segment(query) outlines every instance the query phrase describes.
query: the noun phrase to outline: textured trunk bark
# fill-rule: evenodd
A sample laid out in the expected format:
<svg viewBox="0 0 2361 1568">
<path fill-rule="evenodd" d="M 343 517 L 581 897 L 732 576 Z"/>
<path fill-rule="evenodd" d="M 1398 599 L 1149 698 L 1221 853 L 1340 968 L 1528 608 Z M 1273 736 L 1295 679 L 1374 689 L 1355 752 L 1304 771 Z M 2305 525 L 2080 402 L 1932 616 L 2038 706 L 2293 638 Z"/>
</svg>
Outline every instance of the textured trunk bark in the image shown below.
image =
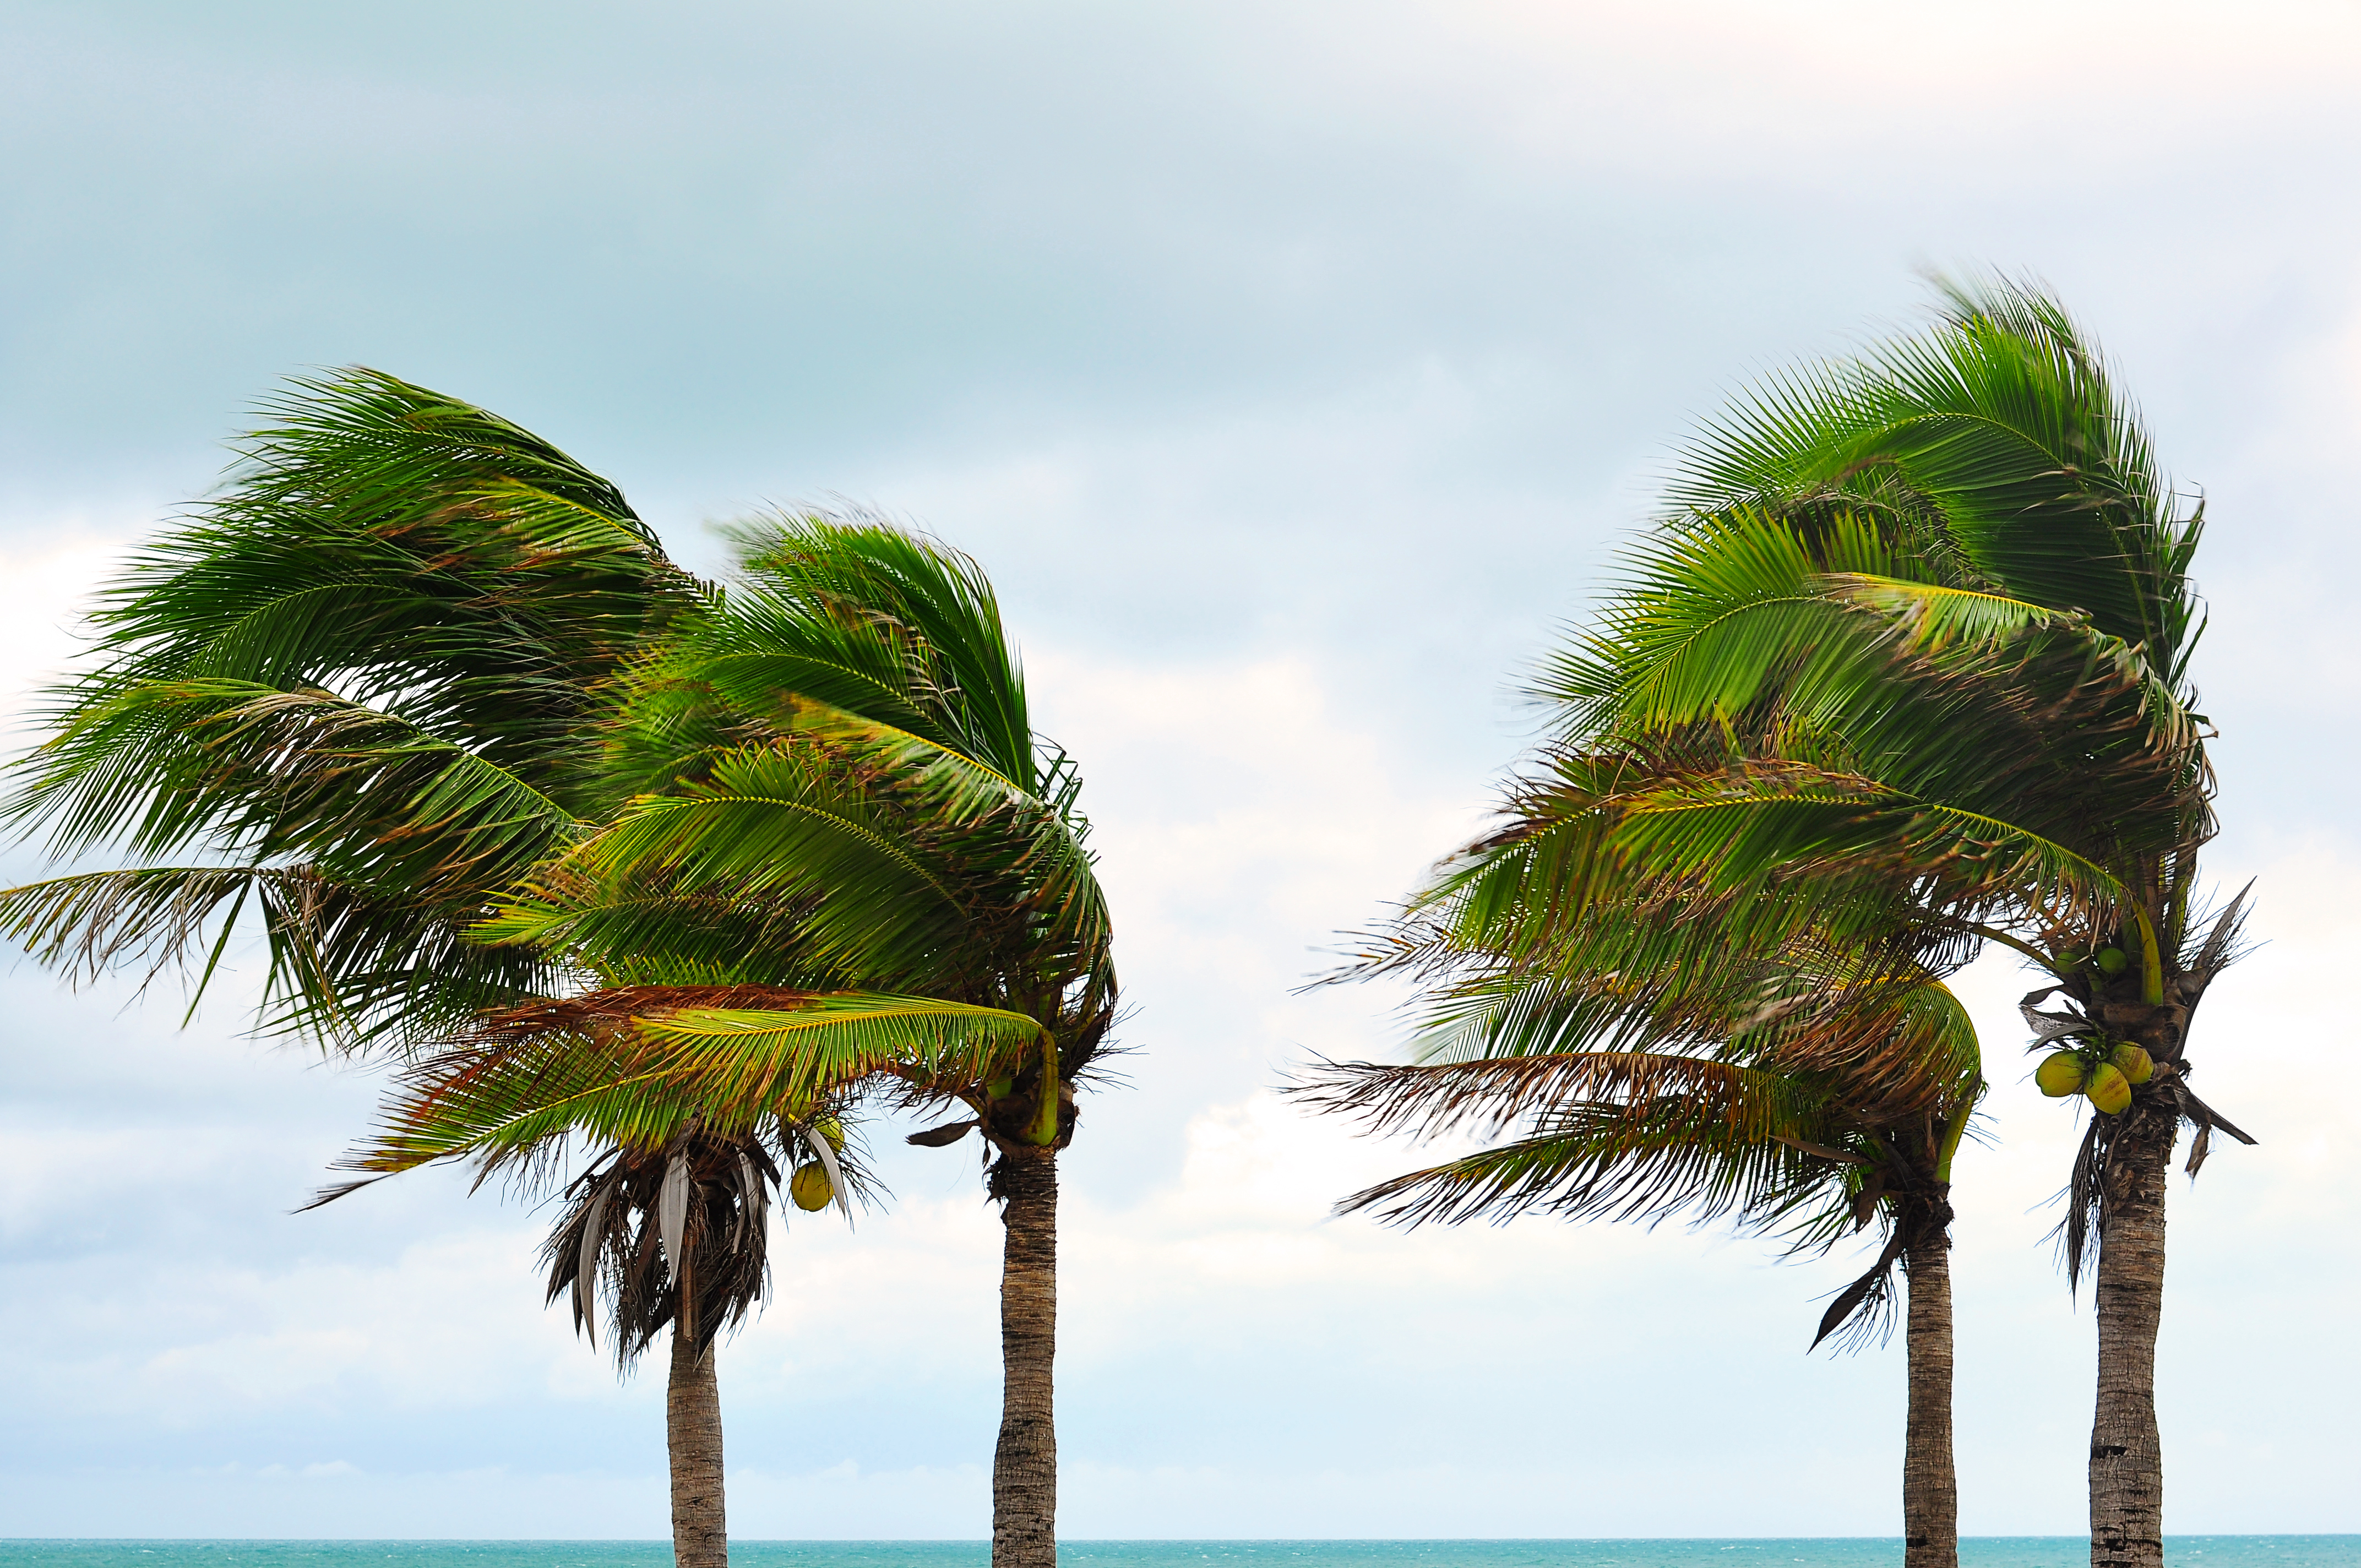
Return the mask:
<svg viewBox="0 0 2361 1568">
<path fill-rule="evenodd" d="M 1057 1174 L 1052 1150 L 1019 1146 L 1005 1153 L 997 1185 L 1005 1200 L 1005 1238 L 1002 1300 L 1005 1380 L 1004 1410 L 994 1463 L 994 1568 L 1056 1568 L 1057 1468 L 1052 1377 L 1056 1323 Z"/>
<path fill-rule="evenodd" d="M 666 1411 L 674 1544 L 676 1568 L 728 1568 L 723 1477 L 723 1438 L 713 1346 L 700 1357 L 692 1354 L 688 1339 L 675 1328 L 673 1338 Z"/>
<path fill-rule="evenodd" d="M 1905 1568 L 1958 1568 L 1957 1495 L 1953 1447 L 1953 1328 L 1948 1237 L 1939 1234 L 1910 1248 L 1905 1256 L 1908 1292 L 1906 1339 L 1908 1397 L 1903 1485 L 1905 1544 Z"/>
<path fill-rule="evenodd" d="M 2154 1398 L 2154 1369 L 2166 1257 L 2166 1193 L 2168 1168 L 2178 1129 L 2177 1109 L 2163 1094 L 2143 1094 L 2113 1140 L 2107 1164 L 2104 1215 L 2095 1294 L 2098 1332 L 2098 1383 L 2089 1468 L 2092 1568 L 2161 1568 L 2162 1463 Z"/>
</svg>

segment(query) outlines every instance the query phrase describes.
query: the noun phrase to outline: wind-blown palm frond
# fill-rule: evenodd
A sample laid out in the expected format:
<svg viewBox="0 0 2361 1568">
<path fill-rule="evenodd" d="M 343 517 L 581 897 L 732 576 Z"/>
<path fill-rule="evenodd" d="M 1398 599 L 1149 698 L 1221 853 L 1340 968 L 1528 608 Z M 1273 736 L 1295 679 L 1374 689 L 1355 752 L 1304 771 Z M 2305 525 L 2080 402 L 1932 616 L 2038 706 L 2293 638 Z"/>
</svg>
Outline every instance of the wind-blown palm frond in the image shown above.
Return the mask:
<svg viewBox="0 0 2361 1568">
<path fill-rule="evenodd" d="M 6 817 L 69 856 L 112 849 L 139 859 L 244 870 L 266 891 L 298 877 L 306 900 L 232 902 L 269 918 L 272 968 L 262 1026 L 351 1045 L 417 1043 L 475 1006 L 531 992 L 547 970 L 517 954 L 454 955 L 457 933 L 479 916 L 484 897 L 546 856 L 604 802 L 592 724 L 606 684 L 644 641 L 700 598 L 612 487 L 527 432 L 470 405 L 369 370 L 294 383 L 243 445 L 245 462 L 226 489 L 140 554 L 100 598 L 87 668 L 51 694 L 51 736 L 16 766 Z M 121 956 L 138 962 L 166 949 L 133 938 Z M 102 941 L 82 956 L 107 962 Z"/>
<path fill-rule="evenodd" d="M 966 888 L 944 872 L 906 817 L 810 748 L 781 743 L 730 753 L 716 762 L 708 783 L 685 785 L 677 795 L 642 796 L 511 898 L 479 931 L 483 940 L 572 946 L 594 954 L 636 951 L 664 941 L 673 917 L 666 899 L 719 897 L 737 905 L 791 909 L 803 960 L 865 978 L 922 974 L 945 949 L 956 950 L 979 922 Z"/>
<path fill-rule="evenodd" d="M 1113 1013 L 1112 925 L 1089 850 L 1071 762 L 1027 729 L 1023 683 L 983 576 L 964 555 L 874 520 L 808 516 L 770 519 L 740 532 L 741 576 L 630 674 L 608 755 L 643 793 L 507 899 L 477 933 L 485 942 L 538 945 L 610 981 L 686 975 L 940 999 L 1033 1018 L 1056 1044 L 1060 1079 L 1069 1083 L 1099 1048 Z M 1010 1109 L 1028 1130 L 1057 1108 L 1036 1079 L 1021 1075 Z M 945 1086 L 966 1095 L 1004 1075 Z"/>
<path fill-rule="evenodd" d="M 890 779 L 918 811 L 952 827 L 972 828 L 1000 817 L 1016 846 L 1016 861 L 1032 885 L 1027 903 L 1045 927 L 1037 940 L 1083 953 L 1103 947 L 1111 936 L 1111 917 L 1096 878 L 1093 857 L 1084 845 L 1088 827 L 1070 810 L 1071 789 L 1043 796 L 962 753 L 885 724 L 816 702 L 797 701 L 789 728 L 796 733 L 812 737 L 861 767 Z"/>
<path fill-rule="evenodd" d="M 1949 287 L 1949 316 L 1935 331 L 1894 342 L 1861 360 L 1784 376 L 1704 433 L 1683 461 L 1667 496 L 1681 510 L 1712 511 L 1739 502 L 1784 503 L 1828 489 L 1938 515 L 1950 547 L 1984 581 L 2012 596 L 2089 614 L 2097 629 L 2143 649 L 2169 683 L 2180 682 L 2195 626 L 2187 571 L 2202 528 L 2197 513 L 2179 514 L 2134 411 L 2115 394 L 2106 367 L 2063 311 L 2037 291 L 2004 284 Z"/>
<path fill-rule="evenodd" d="M 1659 1220 L 1684 1211 L 1701 1223 L 1736 1212 L 1759 1223 L 1776 1223 L 1801 1203 L 1827 1201 L 1824 1179 L 1830 1157 L 1795 1146 L 1795 1141 L 1842 1136 L 1788 1080 L 1739 1068 L 1708 1091 L 1557 1106 L 1533 1135 L 1378 1184 L 1341 1201 L 1339 1212 L 1374 1211 L 1380 1219 L 1402 1225 L 1481 1217 L 1500 1221 L 1536 1212 L 1565 1219 Z"/>
<path fill-rule="evenodd" d="M 1561 743 L 1577 747 L 1708 725 L 1735 729 L 1740 749 L 1801 758 L 1836 746 L 1856 771 L 1913 794 L 1938 792 L 1982 814 L 2015 821 L 2041 838 L 2086 839 L 2099 828 L 2134 852 L 2203 832 L 2207 778 L 2188 706 L 2138 649 L 2066 611 L 1928 580 L 1860 518 L 1815 519 L 1808 527 L 1770 511 L 1749 510 L 1706 519 L 1645 549 L 1602 630 L 1554 662 L 1535 692 L 1559 712 Z"/>
<path fill-rule="evenodd" d="M 406 1071 L 382 1118 L 380 1133 L 339 1167 L 382 1176 L 466 1155 L 496 1170 L 514 1160 L 542 1157 L 570 1132 L 634 1147 L 660 1146 L 685 1126 L 739 1138 L 783 1115 L 796 1119 L 882 1075 L 924 1085 L 947 1076 L 977 1082 L 1040 1060 L 1042 1026 L 1020 1014 L 926 999 L 857 993 L 807 995 L 761 986 L 624 988 L 487 1014 L 476 1036 L 433 1054 Z"/>
<path fill-rule="evenodd" d="M 145 985 L 166 972 L 195 973 L 192 1003 L 203 994 L 247 905 L 258 914 L 269 960 L 256 1017 L 265 1033 L 337 1025 L 347 1040 L 391 1034 L 418 1038 L 456 1025 L 478 1011 L 545 988 L 554 976 L 544 954 L 528 949 L 489 948 L 468 941 L 446 916 L 399 899 L 373 898 L 301 867 L 152 867 L 76 874 L 0 891 L 0 931 L 43 962 L 83 981 L 119 967 L 137 970 Z"/>
<path fill-rule="evenodd" d="M 906 729 L 994 771 L 1030 794 L 1046 785 L 1041 749 L 1031 726 L 1022 671 L 1006 637 L 992 585 L 972 558 L 880 519 L 858 516 L 844 520 L 808 515 L 742 526 L 736 534 L 745 577 L 782 608 L 795 607 L 788 622 L 803 636 L 829 628 L 902 650 L 905 696 L 928 722 Z M 835 702 L 826 692 L 807 690 L 800 694 L 840 708 L 892 722 L 864 702 Z"/>
<path fill-rule="evenodd" d="M 1876 1218 L 1893 1244 L 1823 1321 L 1815 1343 L 1840 1331 L 1875 1333 L 1891 1301 L 1884 1277 L 1906 1246 L 1946 1222 L 1950 1155 L 1983 1086 L 1973 1026 L 1948 989 L 1923 979 L 1798 998 L 1795 1009 L 1743 1020 L 1692 1055 L 1620 1049 L 1518 1054 L 1422 1066 L 1321 1063 L 1291 1088 L 1311 1109 L 1354 1117 L 1371 1132 L 1493 1135 L 1522 1126 L 1511 1141 L 1379 1183 L 1341 1201 L 1339 1212 L 1370 1211 L 1385 1222 L 1408 1225 L 1544 1213 L 1565 1219 L 1661 1220 L 1681 1213 L 1698 1224 L 1732 1215 L 1748 1227 L 1784 1234 L 1794 1251 L 1825 1251 Z"/>
<path fill-rule="evenodd" d="M 1039 747 L 1029 727 L 1022 677 L 1004 634 L 991 586 L 971 558 L 880 520 L 807 513 L 759 520 L 733 529 L 741 576 L 711 609 L 636 671 L 631 719 L 616 736 L 617 762 L 644 788 L 661 788 L 704 753 L 786 732 L 797 703 L 820 705 L 917 736 L 999 775 L 1023 793 L 1039 793 L 1046 781 Z"/>
<path fill-rule="evenodd" d="M 885 1072 L 922 1091 L 936 1085 L 981 1083 L 1041 1061 L 1052 1046 L 1040 1022 L 1011 1011 L 940 1000 L 864 993 L 818 996 L 793 1011 L 763 1009 L 687 1009 L 638 1019 L 639 1032 L 669 1049 L 664 1069 L 675 1082 L 690 1086 L 722 1116 L 805 1097 Z"/>
<path fill-rule="evenodd" d="M 1723 732 L 1706 730 L 1704 746 L 1653 740 L 1599 752 L 1554 751 L 1543 771 L 1511 789 L 1505 826 L 1444 862 L 1407 911 L 1407 923 L 1375 946 L 1356 971 L 1423 975 L 1465 952 L 1483 953 L 1589 983 L 1626 988 L 1603 1001 L 1616 1006 L 1649 989 L 1694 998 L 1708 987 L 1755 983 L 1728 960 L 1732 950 L 1777 955 L 1807 933 L 1823 946 L 1858 948 L 1869 967 L 1949 945 L 1945 969 L 1971 956 L 1958 922 L 2017 898 L 2029 877 L 2044 891 L 2053 911 L 2116 909 L 2125 891 L 2109 870 L 2037 833 L 1952 802 L 1915 797 L 1867 777 L 1813 762 L 1730 755 Z M 1902 905 L 1927 910 L 1924 917 L 1895 923 Z"/>
</svg>

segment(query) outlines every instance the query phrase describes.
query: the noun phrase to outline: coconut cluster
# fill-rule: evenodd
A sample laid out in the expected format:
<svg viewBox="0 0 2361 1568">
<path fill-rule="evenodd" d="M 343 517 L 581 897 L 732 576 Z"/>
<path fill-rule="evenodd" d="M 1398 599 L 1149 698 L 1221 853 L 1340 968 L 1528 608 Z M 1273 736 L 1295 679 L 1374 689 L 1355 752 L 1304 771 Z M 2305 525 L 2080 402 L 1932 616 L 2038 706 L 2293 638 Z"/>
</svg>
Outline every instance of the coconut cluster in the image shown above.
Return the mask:
<svg viewBox="0 0 2361 1568">
<path fill-rule="evenodd" d="M 2153 1075 L 2153 1060 L 2144 1048 L 2133 1043 L 2100 1041 L 2081 1048 L 2059 1050 L 2044 1059 L 2036 1069 L 2035 1080 L 2043 1094 L 2054 1098 L 2083 1093 L 2101 1113 L 2120 1114 L 2130 1104 L 2132 1085 L 2147 1082 Z"/>
</svg>

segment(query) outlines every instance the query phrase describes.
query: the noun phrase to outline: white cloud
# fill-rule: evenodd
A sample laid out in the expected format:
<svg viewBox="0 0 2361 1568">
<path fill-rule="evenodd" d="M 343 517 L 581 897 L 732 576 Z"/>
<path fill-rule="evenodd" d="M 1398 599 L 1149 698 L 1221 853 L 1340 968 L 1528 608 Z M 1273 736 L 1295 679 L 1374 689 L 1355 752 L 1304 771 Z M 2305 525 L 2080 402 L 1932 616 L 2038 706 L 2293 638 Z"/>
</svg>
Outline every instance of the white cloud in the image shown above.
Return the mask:
<svg viewBox="0 0 2361 1568">
<path fill-rule="evenodd" d="M 0 539 L 0 581 L 7 585 L 10 612 L 0 620 L 0 741 L 13 749 L 26 739 L 19 731 L 27 704 L 42 685 L 63 670 L 78 649 L 80 619 L 94 586 L 120 563 L 129 519 L 117 516 L 97 523 L 83 514 L 44 517 L 12 539 Z"/>
</svg>

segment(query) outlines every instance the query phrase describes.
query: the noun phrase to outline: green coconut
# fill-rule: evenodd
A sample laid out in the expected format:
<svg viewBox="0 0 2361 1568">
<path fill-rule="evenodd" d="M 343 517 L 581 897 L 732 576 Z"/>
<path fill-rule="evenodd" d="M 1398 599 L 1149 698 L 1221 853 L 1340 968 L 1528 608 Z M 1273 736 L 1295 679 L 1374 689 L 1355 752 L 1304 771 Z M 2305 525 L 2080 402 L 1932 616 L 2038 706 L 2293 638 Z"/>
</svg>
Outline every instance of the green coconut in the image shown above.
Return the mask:
<svg viewBox="0 0 2361 1568">
<path fill-rule="evenodd" d="M 2109 946 L 2100 948 L 2093 956 L 2092 961 L 2103 974 L 2112 977 L 2122 974 L 2129 965 L 2128 956 L 2119 948 Z"/>
<path fill-rule="evenodd" d="M 2076 1051 L 2060 1050 L 2045 1058 L 2037 1069 L 2034 1080 L 2044 1095 L 2054 1098 L 2068 1096 L 2081 1091 L 2085 1077 L 2085 1065 Z"/>
<path fill-rule="evenodd" d="M 2131 1102 L 2131 1085 L 2124 1074 L 2111 1064 L 2103 1063 L 2092 1069 L 2084 1091 L 2096 1109 L 2112 1115 L 2121 1113 Z"/>
<path fill-rule="evenodd" d="M 2111 1064 L 2132 1084 L 2145 1083 L 2152 1078 L 2154 1068 L 2151 1057 L 2143 1047 L 2129 1042 L 2122 1042 L 2114 1047 L 2109 1058 Z"/>
<path fill-rule="evenodd" d="M 841 1123 L 832 1115 L 822 1114 L 814 1118 L 810 1124 L 813 1130 L 824 1137 L 833 1151 L 840 1153 L 846 1147 L 847 1136 Z"/>
<path fill-rule="evenodd" d="M 789 1195 L 797 1208 L 807 1212 L 819 1211 L 831 1201 L 833 1190 L 827 1170 L 818 1161 L 813 1160 L 798 1166 L 789 1179 Z"/>
</svg>

